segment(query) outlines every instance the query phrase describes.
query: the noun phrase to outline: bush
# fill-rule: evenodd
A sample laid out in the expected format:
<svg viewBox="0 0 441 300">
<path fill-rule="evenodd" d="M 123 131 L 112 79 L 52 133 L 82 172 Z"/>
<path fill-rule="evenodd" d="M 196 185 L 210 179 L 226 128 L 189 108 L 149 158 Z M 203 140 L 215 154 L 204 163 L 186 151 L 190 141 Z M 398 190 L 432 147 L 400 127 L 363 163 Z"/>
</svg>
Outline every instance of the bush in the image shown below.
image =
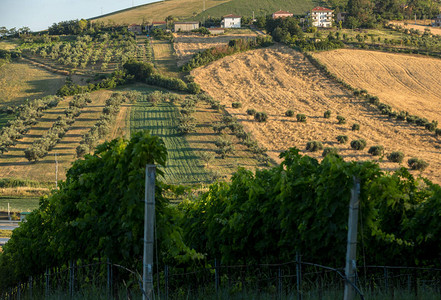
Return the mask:
<svg viewBox="0 0 441 300">
<path fill-rule="evenodd" d="M 218 153 L 222 159 L 227 158 L 225 157 L 229 154 L 233 154 L 234 152 L 234 148 L 230 140 L 229 140 L 225 137 L 220 137 L 219 139 L 215 141 L 215 145 L 219 148 L 216 151 L 217 155 Z"/>
<path fill-rule="evenodd" d="M 266 122 L 268 118 L 267 114 L 264 112 L 256 112 L 256 114 L 254 116 L 255 120 L 259 122 Z"/>
<path fill-rule="evenodd" d="M 382 155 L 384 151 L 384 147 L 380 145 L 376 145 L 378 146 L 371 146 L 368 151 L 368 153 L 372 155 L 373 156 L 378 156 Z"/>
<path fill-rule="evenodd" d="M 437 136 L 441 136 L 441 129 L 436 129 L 435 132 L 436 137 Z"/>
<path fill-rule="evenodd" d="M 392 162 L 400 163 L 402 162 L 404 158 L 404 154 L 403 153 L 399 151 L 394 151 L 396 152 L 391 152 L 387 157 L 388 160 Z"/>
<path fill-rule="evenodd" d="M 241 108 L 242 106 L 243 105 L 239 102 L 233 102 L 232 104 L 232 108 Z"/>
<path fill-rule="evenodd" d="M 438 123 L 437 121 L 433 121 L 430 123 L 425 124 L 425 128 L 431 132 L 433 132 L 437 129 Z"/>
<path fill-rule="evenodd" d="M 363 139 L 358 139 L 360 140 L 355 140 L 351 141 L 351 145 L 350 143 L 352 149 L 357 150 L 363 150 L 366 146 L 366 141 Z"/>
<path fill-rule="evenodd" d="M 254 116 L 256 114 L 256 110 L 254 109 L 247 109 L 246 113 L 249 115 Z"/>
<path fill-rule="evenodd" d="M 188 91 L 193 94 L 199 94 L 201 90 L 200 86 L 196 83 L 195 82 L 191 82 L 187 84 Z"/>
<path fill-rule="evenodd" d="M 305 114 L 297 114 L 296 117 L 298 122 L 306 122 L 307 118 Z"/>
<path fill-rule="evenodd" d="M 360 129 L 360 125 L 355 123 L 355 124 L 352 125 L 352 130 L 355 131 L 359 130 Z"/>
<path fill-rule="evenodd" d="M 323 148 L 323 146 L 322 142 L 318 141 L 308 141 L 306 145 L 306 150 L 313 152 L 324 149 Z"/>
<path fill-rule="evenodd" d="M 418 170 L 422 171 L 426 169 L 427 168 L 429 164 L 423 160 L 413 157 L 415 158 L 411 158 L 408 160 L 408 164 L 410 168 L 410 169 L 414 170 Z"/>
<path fill-rule="evenodd" d="M 288 110 L 285 112 L 285 116 L 290 117 L 292 117 L 294 115 L 294 111 L 292 110 Z"/>
<path fill-rule="evenodd" d="M 346 122 L 346 121 L 345 117 L 339 115 L 337 116 L 338 124 L 345 124 Z"/>
<path fill-rule="evenodd" d="M 331 112 L 332 111 L 329 110 L 325 111 L 324 116 L 324 118 L 330 118 L 331 116 Z"/>
<path fill-rule="evenodd" d="M 348 140 L 348 136 L 344 135 L 339 135 L 341 136 L 337 136 L 337 141 L 341 144 L 343 144 L 347 142 Z"/>
<path fill-rule="evenodd" d="M 334 147 L 328 147 L 324 148 L 324 149 L 322 153 L 322 156 L 325 157 L 325 156 L 330 154 L 331 155 L 338 155 L 338 149 Z"/>
</svg>

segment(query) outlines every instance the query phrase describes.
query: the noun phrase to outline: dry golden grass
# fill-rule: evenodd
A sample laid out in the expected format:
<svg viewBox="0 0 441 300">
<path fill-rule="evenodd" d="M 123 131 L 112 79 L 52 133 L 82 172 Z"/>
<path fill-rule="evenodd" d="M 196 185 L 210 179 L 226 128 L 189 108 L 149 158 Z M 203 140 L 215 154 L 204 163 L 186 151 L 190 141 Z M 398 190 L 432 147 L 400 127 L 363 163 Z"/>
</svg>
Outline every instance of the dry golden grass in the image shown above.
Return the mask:
<svg viewBox="0 0 441 300">
<path fill-rule="evenodd" d="M 104 21 L 105 23 L 122 24 L 130 24 L 135 23 L 140 24 L 143 22 L 164 21 L 167 16 L 172 16 L 181 19 L 185 19 L 193 16 L 203 11 L 203 2 L 199 0 L 171 0 L 167 1 L 163 1 L 154 3 L 117 13 L 94 20 L 95 21 Z M 206 0 L 205 5 L 206 9 L 231 1 L 229 0 Z"/>
<path fill-rule="evenodd" d="M 418 157 L 427 161 L 430 165 L 422 174 L 438 183 L 441 182 L 441 157 L 439 153 L 439 141 L 425 130 L 382 116 L 363 100 L 356 99 L 338 84 L 329 80 L 314 67 L 302 54 L 287 47 L 275 46 L 270 48 L 255 50 L 222 59 L 192 72 L 197 83 L 212 96 L 226 105 L 228 111 L 242 122 L 247 132 L 251 132 L 260 143 L 268 149 L 268 154 L 277 161 L 280 152 L 294 146 L 306 153 L 305 147 L 307 142 L 311 140 L 322 141 L 325 147 L 331 146 L 339 149 L 345 160 L 370 160 L 374 158 L 366 152 L 369 147 L 375 145 L 383 145 L 386 153 L 402 151 L 406 154 L 404 163 L 411 157 Z M 336 142 L 337 135 L 348 135 L 349 141 L 363 137 L 367 142 L 367 148 L 361 152 L 350 149 L 349 143 L 341 145 Z M 245 113 L 249 107 L 269 114 L 269 120 L 265 123 L 258 123 Z M 301 123 L 283 114 L 290 108 L 296 113 L 306 114 L 308 118 L 307 123 Z M 386 170 L 396 170 L 400 165 L 383 160 L 379 165 Z M 339 125 L 336 119 L 337 114 L 346 117 L 347 124 Z M 242 108 L 236 109 L 231 108 L 231 102 L 242 102 Z M 328 119 L 323 118 L 323 113 L 328 109 L 332 111 L 332 117 Z M 360 131 L 352 131 L 351 126 L 355 123 L 360 124 Z M 321 158 L 321 152 L 308 152 L 312 157 Z"/>
<path fill-rule="evenodd" d="M 0 195 L 5 196 L 41 196 L 49 193 L 49 189 L 47 188 L 26 187 L 11 187 L 9 188 L 0 188 Z M 54 182 L 54 187 L 55 185 L 55 180 Z"/>
<path fill-rule="evenodd" d="M 179 70 L 176 63 L 176 56 L 174 52 L 173 46 L 171 42 L 164 40 L 153 40 L 151 41 L 153 56 L 153 61 L 155 66 L 162 74 L 173 77 L 180 77 Z"/>
<path fill-rule="evenodd" d="M 22 62 L 16 63 L 8 63 L 0 68 L 0 105 L 10 105 L 19 103 L 27 99 L 33 99 L 53 94 L 64 84 L 65 78 L 64 76 L 57 75 Z"/>
<path fill-rule="evenodd" d="M 204 36 L 196 34 L 182 33 L 174 33 L 174 43 L 173 45 L 178 59 L 178 65 L 179 67 L 183 65 L 189 61 L 193 55 L 204 50 L 214 47 L 228 44 L 229 41 L 233 39 L 248 39 L 256 37 L 256 33 L 249 31 L 249 32 L 237 34 L 229 33 L 224 35 L 214 36 Z"/>
<path fill-rule="evenodd" d="M 327 65 L 330 71 L 354 87 L 361 89 L 365 89 L 371 94 L 378 96 L 382 102 L 389 104 L 399 111 L 407 111 L 411 114 L 425 117 L 430 120 L 436 120 L 441 123 L 441 60 L 439 59 L 401 54 L 395 54 L 373 51 L 341 49 L 333 51 L 316 53 L 313 55 Z"/>
<path fill-rule="evenodd" d="M 390 22 L 391 24 L 396 25 L 402 26 L 403 28 L 410 29 L 415 29 L 421 31 L 421 33 L 423 33 L 425 29 L 430 29 L 431 33 L 440 35 L 441 33 L 441 28 L 439 27 L 433 27 L 430 25 L 432 21 L 433 20 L 427 20 L 415 23 L 416 22 L 408 20 L 410 21 L 406 21 L 407 25 L 403 24 L 406 22 L 402 21 L 396 21 Z"/>
</svg>

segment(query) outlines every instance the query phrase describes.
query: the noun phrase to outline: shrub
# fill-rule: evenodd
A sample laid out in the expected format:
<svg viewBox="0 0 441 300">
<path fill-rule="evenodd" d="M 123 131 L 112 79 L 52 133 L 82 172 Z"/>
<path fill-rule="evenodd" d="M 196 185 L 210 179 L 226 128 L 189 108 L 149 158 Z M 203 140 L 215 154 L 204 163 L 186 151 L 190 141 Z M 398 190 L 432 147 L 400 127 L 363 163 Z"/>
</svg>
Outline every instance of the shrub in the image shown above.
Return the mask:
<svg viewBox="0 0 441 300">
<path fill-rule="evenodd" d="M 350 143 L 352 149 L 357 150 L 363 150 L 366 146 L 366 141 L 363 139 L 358 139 L 360 140 L 355 140 L 351 141 L 351 145 Z"/>
<path fill-rule="evenodd" d="M 215 141 L 215 145 L 219 148 L 216 151 L 216 153 L 220 155 L 222 159 L 227 158 L 225 157 L 229 154 L 233 154 L 234 153 L 234 149 L 232 144 L 231 141 L 224 137 L 220 137 L 219 139 Z"/>
<path fill-rule="evenodd" d="M 380 101 L 379 103 L 379 98 L 376 96 L 371 96 L 369 99 L 369 101 L 370 103 L 375 105 L 379 105 Z"/>
<path fill-rule="evenodd" d="M 241 108 L 242 106 L 243 105 L 239 102 L 233 102 L 232 104 L 232 108 Z"/>
<path fill-rule="evenodd" d="M 347 142 L 348 140 L 348 136 L 344 135 L 339 135 L 341 136 L 337 136 L 337 141 L 341 144 L 343 144 Z"/>
<path fill-rule="evenodd" d="M 313 152 L 316 151 L 321 150 L 323 149 L 323 145 L 322 142 L 318 141 L 308 141 L 306 145 L 306 150 Z"/>
<path fill-rule="evenodd" d="M 199 94 L 201 90 L 200 86 L 198 86 L 200 85 L 194 82 L 191 82 L 187 84 L 188 91 L 193 94 Z"/>
<path fill-rule="evenodd" d="M 431 132 L 433 132 L 437 129 L 438 123 L 437 121 L 433 121 L 430 123 L 425 124 L 425 128 Z"/>
<path fill-rule="evenodd" d="M 264 112 L 256 112 L 256 114 L 254 116 L 255 120 L 259 122 L 266 122 L 268 118 L 267 114 Z"/>
<path fill-rule="evenodd" d="M 90 152 L 90 149 L 88 145 L 86 144 L 79 144 L 81 145 L 77 146 L 76 151 L 77 157 L 82 157 L 86 154 Z"/>
<path fill-rule="evenodd" d="M 338 155 L 338 149 L 334 147 L 328 147 L 324 148 L 324 149 L 322 153 L 322 156 L 325 157 L 325 156 L 330 154 L 331 155 Z"/>
<path fill-rule="evenodd" d="M 210 152 L 204 151 L 206 152 L 201 153 L 200 157 L 203 162 L 204 162 L 206 167 L 208 167 L 209 163 L 214 160 L 214 154 Z"/>
<path fill-rule="evenodd" d="M 378 156 L 382 155 L 384 151 L 384 147 L 380 145 L 376 145 L 378 146 L 371 146 L 368 151 L 368 153 L 372 155 L 373 156 Z"/>
<path fill-rule="evenodd" d="M 406 118 L 406 120 L 408 123 L 412 123 L 411 124 L 416 122 L 417 117 L 412 115 L 408 115 Z"/>
<path fill-rule="evenodd" d="M 441 136 L 441 129 L 436 129 L 435 132 L 436 137 L 437 136 Z"/>
<path fill-rule="evenodd" d="M 359 130 L 360 129 L 360 125 L 355 123 L 355 124 L 352 125 L 352 130 L 355 131 Z"/>
<path fill-rule="evenodd" d="M 345 124 L 346 122 L 346 121 L 345 117 L 339 115 L 337 116 L 338 124 Z"/>
<path fill-rule="evenodd" d="M 305 114 L 297 114 L 296 117 L 298 122 L 306 122 L 307 118 Z"/>
<path fill-rule="evenodd" d="M 247 111 L 246 111 L 248 115 L 254 116 L 256 114 L 256 110 L 254 109 L 247 109 Z"/>
<path fill-rule="evenodd" d="M 294 111 L 292 110 L 288 110 L 285 112 L 285 116 L 290 117 L 292 117 L 294 115 Z"/>
<path fill-rule="evenodd" d="M 324 116 L 324 118 L 330 118 L 331 116 L 331 112 L 332 111 L 329 110 L 325 111 Z"/>
<path fill-rule="evenodd" d="M 414 170 L 418 170 L 422 171 L 426 169 L 427 168 L 429 164 L 423 160 L 413 157 L 415 158 L 411 158 L 408 160 L 408 164 L 410 168 L 410 169 Z"/>
<path fill-rule="evenodd" d="M 222 123 L 216 123 L 212 125 L 212 128 L 214 132 L 220 134 L 226 127 L 226 125 Z"/>
<path fill-rule="evenodd" d="M 396 152 L 391 152 L 387 157 L 388 160 L 392 162 L 400 163 L 402 162 L 404 158 L 404 154 L 403 153 L 399 151 L 394 151 Z"/>
</svg>

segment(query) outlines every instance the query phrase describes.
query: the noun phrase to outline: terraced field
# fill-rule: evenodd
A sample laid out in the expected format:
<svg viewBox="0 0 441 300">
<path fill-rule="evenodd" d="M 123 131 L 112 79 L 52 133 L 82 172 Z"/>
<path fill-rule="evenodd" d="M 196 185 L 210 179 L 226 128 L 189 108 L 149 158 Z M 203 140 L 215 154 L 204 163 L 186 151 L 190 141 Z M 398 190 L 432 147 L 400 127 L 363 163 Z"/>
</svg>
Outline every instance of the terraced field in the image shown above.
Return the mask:
<svg viewBox="0 0 441 300">
<path fill-rule="evenodd" d="M 240 120 L 248 132 L 252 132 L 256 139 L 267 149 L 270 156 L 277 160 L 280 152 L 294 146 L 314 157 L 321 158 L 321 152 L 306 152 L 306 142 L 314 140 L 321 141 L 325 147 L 336 147 L 343 158 L 347 160 L 377 160 L 384 170 L 396 170 L 401 165 L 387 161 L 385 157 L 373 157 L 366 151 L 373 145 L 384 145 L 386 155 L 393 151 L 401 151 L 406 155 L 402 166 L 407 166 L 407 160 L 412 157 L 422 158 L 430 164 L 424 172 L 412 171 L 415 175 L 421 174 L 437 183 L 441 183 L 441 170 L 440 140 L 426 130 L 378 114 L 377 110 L 371 106 L 364 100 L 355 97 L 337 83 L 328 79 L 299 52 L 284 46 L 276 46 L 265 49 L 261 49 L 226 57 L 207 66 L 193 70 L 192 74 L 205 91 L 225 105 L 228 112 Z M 362 138 L 367 141 L 367 147 L 361 151 L 352 150 L 348 143 L 340 145 L 335 138 L 340 135 L 347 135 L 350 141 Z M 250 108 L 266 112 L 270 119 L 265 123 L 258 123 L 245 112 Z M 418 107 L 427 114 L 432 113 L 437 107 L 434 105 Z M 295 114 L 306 114 L 307 123 L 296 122 Z M 336 118 L 337 114 L 346 118 L 346 124 L 338 124 Z M 242 102 L 242 108 L 236 109 L 231 108 L 232 102 Z M 332 115 L 329 120 L 323 117 L 325 110 L 332 110 Z M 285 112 L 290 109 L 294 111 L 294 117 L 285 117 Z M 354 123 L 360 124 L 360 130 L 352 132 L 351 128 Z"/>
<path fill-rule="evenodd" d="M 198 157 L 192 149 L 184 136 L 179 135 L 176 128 L 179 111 L 173 104 L 165 102 L 152 106 L 146 101 L 139 101 L 132 107 L 130 121 L 130 131 L 134 132 L 138 130 L 149 130 L 152 134 L 160 137 L 163 139 L 168 151 L 168 158 L 167 167 L 165 170 L 165 179 L 167 183 L 182 184 L 202 183 L 208 181 L 208 175 Z"/>
</svg>

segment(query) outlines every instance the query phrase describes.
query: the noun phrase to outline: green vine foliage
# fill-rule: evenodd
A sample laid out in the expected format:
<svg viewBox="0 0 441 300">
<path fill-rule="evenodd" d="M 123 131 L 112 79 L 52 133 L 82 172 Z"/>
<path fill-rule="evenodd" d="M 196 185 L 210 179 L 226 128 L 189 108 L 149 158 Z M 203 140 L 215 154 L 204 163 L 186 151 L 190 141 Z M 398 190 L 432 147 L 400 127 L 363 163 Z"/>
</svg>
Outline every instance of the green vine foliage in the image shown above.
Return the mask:
<svg viewBox="0 0 441 300">
<path fill-rule="evenodd" d="M 441 227 L 436 221 L 441 210 L 441 194 L 440 187 L 422 179 L 415 179 L 404 167 L 393 174 L 384 173 L 375 162 L 347 162 L 335 155 L 327 155 L 321 163 L 310 157 L 300 155 L 299 150 L 294 148 L 282 153 L 283 162 L 279 166 L 266 170 L 259 170 L 254 173 L 241 168 L 233 175 L 231 183 L 218 183 L 211 186 L 208 192 L 195 201 L 185 201 L 179 205 L 184 217 L 181 222 L 187 243 L 198 252 L 207 253 L 207 258 L 219 258 L 223 264 L 258 263 L 273 263 L 291 261 L 299 251 L 304 260 L 339 267 L 343 264 L 346 251 L 348 208 L 354 176 L 361 180 L 359 240 L 359 256 L 364 255 L 363 261 L 369 264 L 398 265 L 428 265 L 436 263 L 440 258 L 441 250 L 428 255 L 426 245 L 434 245 L 440 250 L 439 235 Z"/>
<path fill-rule="evenodd" d="M 86 155 L 84 159 L 76 161 L 68 171 L 66 181 L 62 183 L 59 190 L 53 191 L 52 195 L 41 199 L 40 208 L 31 213 L 26 220 L 13 234 L 0 257 L 0 289 L 36 274 L 42 274 L 47 267 L 64 265 L 68 260 L 80 260 L 86 261 L 109 258 L 112 262 L 135 268 L 140 267 L 143 245 L 145 164 L 157 164 L 158 170 L 155 196 L 156 201 L 157 239 L 161 255 L 161 262 L 174 264 L 197 260 L 203 257 L 186 246 L 182 239 L 182 233 L 176 222 L 178 213 L 162 195 L 167 186 L 160 181 L 166 163 L 167 151 L 162 140 L 145 132 L 138 132 L 133 135 L 130 141 L 118 139 L 99 145 L 93 155 Z"/>
</svg>

